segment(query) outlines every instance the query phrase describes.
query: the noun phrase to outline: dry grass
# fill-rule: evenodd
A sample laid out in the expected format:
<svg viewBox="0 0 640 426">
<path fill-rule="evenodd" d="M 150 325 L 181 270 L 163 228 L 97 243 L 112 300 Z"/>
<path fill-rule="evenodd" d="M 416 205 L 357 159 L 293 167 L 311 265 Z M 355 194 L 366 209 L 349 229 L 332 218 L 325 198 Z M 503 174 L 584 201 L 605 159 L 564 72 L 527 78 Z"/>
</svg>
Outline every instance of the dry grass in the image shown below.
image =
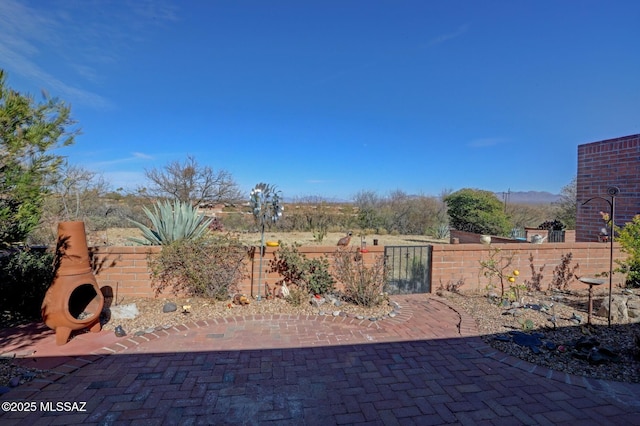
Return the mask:
<svg viewBox="0 0 640 426">
<path fill-rule="evenodd" d="M 448 240 L 440 240 L 429 236 L 417 235 L 381 235 L 371 234 L 361 237 L 356 230 L 351 240 L 351 246 L 360 246 L 361 241 L 365 241 L 370 248 L 376 239 L 381 246 L 393 246 L 398 245 L 402 246 L 428 244 L 437 244 L 448 243 Z M 281 241 L 288 244 L 298 243 L 304 246 L 335 246 L 340 238 L 344 237 L 347 233 L 328 233 L 321 242 L 314 238 L 313 232 L 265 232 L 265 241 Z M 127 238 L 136 237 L 141 238 L 141 232 L 136 228 L 112 228 L 105 231 L 99 231 L 89 232 L 87 237 L 89 245 L 100 246 L 108 245 L 112 246 L 123 245 L 132 245 Z M 238 233 L 240 239 L 244 244 L 259 246 L 261 242 L 261 233 Z"/>
</svg>

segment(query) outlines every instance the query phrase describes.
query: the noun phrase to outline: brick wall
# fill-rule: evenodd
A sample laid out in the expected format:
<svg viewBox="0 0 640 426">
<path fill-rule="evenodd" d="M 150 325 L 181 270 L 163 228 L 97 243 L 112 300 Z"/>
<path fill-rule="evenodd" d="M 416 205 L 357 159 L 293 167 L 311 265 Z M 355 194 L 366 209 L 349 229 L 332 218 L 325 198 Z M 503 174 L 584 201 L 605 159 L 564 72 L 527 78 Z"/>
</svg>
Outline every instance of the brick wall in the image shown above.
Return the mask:
<svg viewBox="0 0 640 426">
<path fill-rule="evenodd" d="M 590 277 L 609 270 L 610 245 L 602 243 L 550 243 L 538 244 L 522 243 L 512 244 L 494 244 L 487 246 L 470 244 L 448 245 L 434 245 L 432 255 L 432 289 L 436 290 L 439 286 L 464 280 L 462 290 L 473 292 L 485 289 L 489 281 L 482 274 L 479 261 L 489 259 L 492 250 L 499 247 L 505 257 L 514 254 L 513 262 L 510 270 L 517 269 L 521 272 L 517 282 L 523 282 L 531 279 L 532 274 L 530 266 L 529 256 L 533 254 L 533 261 L 536 271 L 544 265 L 543 272 L 542 289 L 546 290 L 553 276 L 554 269 L 561 261 L 562 256 L 568 253 L 573 253 L 571 265 L 579 264 L 579 269 L 575 272 L 579 276 Z M 614 244 L 614 259 L 622 257 L 618 245 Z M 614 275 L 614 283 L 619 285 L 622 281 L 622 276 Z M 584 285 L 575 281 L 570 288 L 579 288 Z"/>
<path fill-rule="evenodd" d="M 494 244 L 487 246 L 478 244 L 434 245 L 432 263 L 432 291 L 436 290 L 441 283 L 445 284 L 463 279 L 466 284 L 461 288 L 465 291 L 484 290 L 488 281 L 481 274 L 479 261 L 488 257 L 492 248 L 500 248 L 506 253 L 515 253 L 513 268 L 521 271 L 519 281 L 530 279 L 529 255 L 533 253 L 536 269 L 545 265 L 543 287 L 546 288 L 553 274 L 553 270 L 560 261 L 562 255 L 569 252 L 573 253 L 573 262 L 581 265 L 577 273 L 581 276 L 591 276 L 609 270 L 609 244 L 597 243 L 569 243 L 539 244 L 519 243 L 517 244 Z M 99 286 L 111 291 L 119 298 L 126 297 L 155 297 L 147 267 L 147 257 L 159 251 L 160 247 L 120 247 L 110 246 L 92 249 L 97 272 L 96 276 Z M 259 267 L 259 255 L 247 256 L 247 268 L 249 275 L 240 286 L 240 292 L 253 295 L 257 294 Z M 264 283 L 273 284 L 278 280 L 277 274 L 268 272 L 269 262 L 277 248 L 267 247 L 263 261 L 263 279 L 260 289 L 264 290 Z M 337 247 L 300 247 L 299 251 L 310 258 L 326 254 L 331 255 Z M 370 265 L 379 256 L 384 254 L 384 246 L 373 246 L 363 255 L 364 263 Z M 619 247 L 615 244 L 614 259 L 621 256 Z M 622 276 L 614 276 L 614 283 L 620 283 Z M 575 282 L 572 286 L 578 288 L 583 285 Z M 164 294 L 160 297 L 167 297 L 171 294 Z"/>
<path fill-rule="evenodd" d="M 635 215 L 640 214 L 640 135 L 632 135 L 614 139 L 580 145 L 578 147 L 577 196 L 579 205 L 577 213 L 576 232 L 576 242 L 598 241 L 599 230 L 605 225 L 599 212 L 610 212 L 609 204 L 605 201 L 600 199 L 595 199 L 583 206 L 580 204 L 593 197 L 602 197 L 611 201 L 606 189 L 614 185 L 620 189 L 620 193 L 616 198 L 616 214 L 615 221 L 616 225 L 621 226 L 632 219 Z"/>
</svg>

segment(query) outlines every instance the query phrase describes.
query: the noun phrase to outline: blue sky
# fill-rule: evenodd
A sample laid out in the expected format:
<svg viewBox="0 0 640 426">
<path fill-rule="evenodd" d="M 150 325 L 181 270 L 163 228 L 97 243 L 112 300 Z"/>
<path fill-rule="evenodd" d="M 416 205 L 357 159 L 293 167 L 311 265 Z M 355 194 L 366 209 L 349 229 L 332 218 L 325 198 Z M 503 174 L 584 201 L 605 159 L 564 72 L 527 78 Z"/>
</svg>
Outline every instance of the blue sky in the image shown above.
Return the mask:
<svg viewBox="0 0 640 426">
<path fill-rule="evenodd" d="M 246 194 L 260 181 L 276 184 L 286 197 L 317 195 L 345 200 L 366 189 L 384 196 L 397 188 L 412 194 L 439 195 L 444 189 L 479 188 L 498 192 L 536 190 L 558 193 L 576 174 L 577 145 L 640 132 L 640 1 L 444 1 L 347 1 L 111 1 L 67 0 L 33 1 L 1 0 L 0 5 L 0 66 L 8 72 L 9 86 L 38 96 L 42 89 L 69 102 L 83 132 L 74 146 L 61 151 L 70 161 L 102 174 L 116 188 L 144 185 L 144 169 L 161 168 L 169 162 L 195 156 L 200 164 L 229 171 Z"/>
</svg>

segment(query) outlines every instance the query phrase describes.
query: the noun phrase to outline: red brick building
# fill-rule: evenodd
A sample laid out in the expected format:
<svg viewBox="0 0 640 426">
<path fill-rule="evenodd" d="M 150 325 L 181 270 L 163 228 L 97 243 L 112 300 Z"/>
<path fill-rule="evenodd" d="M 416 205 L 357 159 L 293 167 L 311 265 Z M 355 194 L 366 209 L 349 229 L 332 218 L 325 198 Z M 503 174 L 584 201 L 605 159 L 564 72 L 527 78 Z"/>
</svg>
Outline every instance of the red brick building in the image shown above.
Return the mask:
<svg viewBox="0 0 640 426">
<path fill-rule="evenodd" d="M 628 136 L 580 145 L 578 147 L 577 194 L 578 206 L 576 228 L 576 242 L 599 241 L 601 228 L 608 227 L 603 220 L 600 212 L 610 213 L 610 205 L 604 199 L 596 198 L 585 205 L 581 204 L 593 197 L 601 197 L 611 202 L 611 196 L 608 191 L 612 187 L 618 188 L 619 192 L 615 197 L 615 224 L 621 226 L 630 221 L 635 215 L 640 214 L 640 134 Z"/>
</svg>

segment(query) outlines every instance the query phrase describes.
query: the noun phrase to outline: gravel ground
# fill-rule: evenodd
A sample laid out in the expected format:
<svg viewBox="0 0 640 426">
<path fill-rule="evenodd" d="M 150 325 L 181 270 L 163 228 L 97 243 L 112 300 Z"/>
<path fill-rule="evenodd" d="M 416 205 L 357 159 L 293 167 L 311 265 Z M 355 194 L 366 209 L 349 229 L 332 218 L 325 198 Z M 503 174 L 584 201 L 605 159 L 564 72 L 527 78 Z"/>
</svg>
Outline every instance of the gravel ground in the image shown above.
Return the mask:
<svg viewBox="0 0 640 426">
<path fill-rule="evenodd" d="M 504 307 L 481 295 L 465 295 L 443 292 L 443 296 L 474 318 L 485 342 L 498 350 L 535 364 L 547 367 L 551 369 L 581 376 L 625 382 L 640 382 L 640 323 L 614 323 L 609 327 L 607 318 L 593 315 L 591 327 L 587 325 L 588 309 L 588 297 L 586 292 L 561 292 L 528 294 L 524 298 L 523 308 Z M 523 346 L 513 341 L 513 333 L 526 333 L 530 335 L 537 333 L 541 344 L 536 351 L 527 346 Z M 606 360 L 609 349 L 616 356 L 616 360 Z M 594 314 L 599 306 L 601 298 L 594 301 Z M 556 321 L 555 329 L 550 320 L 554 314 Z M 577 323 L 574 314 L 582 319 L 581 323 Z M 525 331 L 525 324 L 533 327 Z M 585 345 L 575 345 L 580 341 Z"/>
<path fill-rule="evenodd" d="M 319 307 L 315 307 L 310 304 L 302 306 L 295 306 L 279 298 L 267 300 L 265 299 L 259 302 L 253 300 L 247 305 L 234 304 L 231 300 L 224 302 L 198 298 L 173 298 L 161 299 L 141 298 L 139 299 L 124 299 L 111 307 L 116 308 L 134 304 L 140 313 L 135 319 L 127 319 L 105 318 L 103 329 L 114 330 L 116 326 L 120 325 L 128 335 L 161 326 L 177 325 L 186 322 L 233 316 L 272 315 L 270 314 L 332 315 L 336 312 L 342 312 L 342 315 L 361 316 L 367 318 L 385 316 L 394 309 L 386 302 L 375 308 L 366 308 L 343 302 L 338 308 L 327 301 Z M 162 311 L 166 303 L 173 303 L 177 306 L 177 310 L 166 313 Z M 186 305 L 190 308 L 185 310 Z M 106 299 L 107 304 L 111 303 Z"/>
<path fill-rule="evenodd" d="M 451 303 L 474 318 L 485 341 L 498 350 L 536 364 L 546 366 L 552 369 L 582 376 L 628 382 L 640 382 L 640 349 L 635 339 L 640 339 L 640 324 L 613 324 L 607 327 L 607 318 L 592 316 L 592 326 L 586 326 L 587 312 L 587 293 L 565 292 L 527 294 L 522 304 L 543 309 L 502 307 L 485 296 L 440 292 Z M 362 316 L 366 318 L 385 316 L 394 309 L 387 303 L 376 308 L 368 309 L 344 303 L 339 308 L 327 303 L 318 308 L 310 305 L 294 306 L 280 299 L 265 300 L 242 306 L 227 302 L 218 302 L 197 298 L 176 298 L 172 299 L 125 299 L 112 304 L 112 308 L 135 304 L 140 314 L 134 319 L 105 318 L 104 330 L 113 330 L 119 325 L 130 335 L 153 328 L 227 316 L 244 316 L 278 314 L 320 314 L 333 315 L 335 311 L 345 315 Z M 595 365 L 587 360 L 577 358 L 574 342 L 581 340 L 595 339 L 601 348 L 611 348 L 617 356 L 617 360 Z M 9 360 L 0 358 L 0 387 L 12 386 L 42 375 L 41 371 L 16 366 Z M 512 332 L 524 331 L 524 324 L 533 326 L 527 333 L 540 333 L 541 344 L 537 354 L 529 347 L 519 345 L 512 340 Z M 178 308 L 174 312 L 164 313 L 163 308 L 167 302 L 174 302 Z M 571 320 L 575 313 L 583 318 L 582 325 Z M 553 314 L 556 319 L 556 329 L 550 319 Z M 188 305 L 188 313 L 183 312 Z"/>
</svg>

